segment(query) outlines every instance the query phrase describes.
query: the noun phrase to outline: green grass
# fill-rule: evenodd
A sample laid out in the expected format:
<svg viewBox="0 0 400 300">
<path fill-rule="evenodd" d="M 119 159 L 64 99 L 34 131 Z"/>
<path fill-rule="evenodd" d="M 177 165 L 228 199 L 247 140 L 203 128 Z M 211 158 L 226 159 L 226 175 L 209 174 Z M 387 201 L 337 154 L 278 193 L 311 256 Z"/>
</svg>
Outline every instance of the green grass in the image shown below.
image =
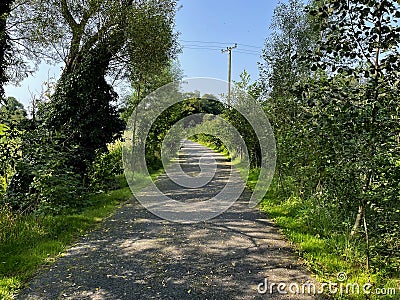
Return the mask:
<svg viewBox="0 0 400 300">
<path fill-rule="evenodd" d="M 131 192 L 122 176 L 117 179 L 122 185 L 120 189 L 90 196 L 92 205 L 80 213 L 76 214 L 53 216 L 42 216 L 40 217 L 31 215 L 23 216 L 16 215 L 5 208 L 0 210 L 0 299 L 12 299 L 13 295 L 18 290 L 43 266 L 52 263 L 66 248 L 80 236 L 97 227 L 104 219 L 112 214 L 116 209 L 120 205 L 132 197 Z"/>
<path fill-rule="evenodd" d="M 340 284 L 336 277 L 339 272 L 346 272 L 347 280 L 343 283 L 357 283 L 361 287 L 367 283 L 373 284 L 373 293 L 368 297 L 364 294 L 328 294 L 335 299 L 399 299 L 400 289 L 400 282 L 398 278 L 389 278 L 382 272 L 368 272 L 365 267 L 365 259 L 364 242 L 356 239 L 350 240 L 348 234 L 336 232 L 332 229 L 333 216 L 316 209 L 315 204 L 311 199 L 306 200 L 294 195 L 286 195 L 278 185 L 275 179 L 260 206 L 261 210 L 278 225 L 282 232 L 293 245 L 305 262 L 307 266 L 317 277 L 320 282 L 333 282 Z M 376 290 L 382 288 L 395 289 L 396 295 L 376 296 Z M 253 186 L 258 176 L 257 170 L 252 170 L 249 177 L 249 187 Z"/>
<path fill-rule="evenodd" d="M 231 157 L 229 153 L 229 152 L 226 147 L 217 147 L 214 143 L 202 140 L 203 139 L 197 139 L 193 137 L 191 140 L 192 140 L 195 142 L 205 146 L 223 155 L 227 158 L 230 159 Z"/>
</svg>

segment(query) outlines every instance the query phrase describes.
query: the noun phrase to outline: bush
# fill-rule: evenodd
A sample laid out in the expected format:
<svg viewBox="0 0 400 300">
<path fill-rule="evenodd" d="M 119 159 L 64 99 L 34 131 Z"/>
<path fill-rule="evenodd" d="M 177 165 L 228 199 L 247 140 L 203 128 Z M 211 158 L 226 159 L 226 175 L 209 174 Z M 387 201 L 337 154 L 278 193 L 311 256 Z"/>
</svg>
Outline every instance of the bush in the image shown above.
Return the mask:
<svg viewBox="0 0 400 300">
<path fill-rule="evenodd" d="M 13 211 L 17 210 L 23 213 L 29 213 L 33 212 L 41 214 L 59 214 L 67 212 L 75 211 L 88 205 L 88 202 L 85 193 L 87 189 L 83 186 L 81 176 L 75 173 L 69 168 L 61 164 L 54 164 L 53 168 L 48 165 L 34 167 L 22 162 L 17 165 L 17 170 L 10 183 L 3 201 L 10 206 Z"/>
<path fill-rule="evenodd" d="M 81 176 L 70 171 L 63 172 L 59 172 L 54 174 L 46 172 L 44 172 L 35 176 L 30 186 L 32 192 L 29 196 L 31 203 L 37 203 L 37 207 L 34 213 L 41 214 L 52 214 L 54 215 L 63 213 L 77 211 L 82 208 L 88 206 L 89 202 L 87 198 L 86 190 L 82 184 Z"/>
<path fill-rule="evenodd" d="M 8 205 L 12 210 L 21 213 L 30 213 L 34 212 L 42 214 L 49 213 L 54 214 L 58 214 L 84 207 L 88 204 L 85 200 L 85 190 L 82 176 L 77 174 L 69 163 L 74 156 L 75 147 L 65 147 L 62 141 L 62 136 L 52 134 L 41 126 L 34 130 L 26 131 L 21 148 L 22 157 L 16 164 L 14 173 L 7 188 L 5 196 L 2 202 Z"/>
<path fill-rule="evenodd" d="M 33 171 L 33 167 L 29 164 L 21 160 L 16 166 L 16 171 L 11 179 L 9 184 L 6 190 L 3 201 L 13 210 L 24 211 L 24 212 L 33 210 L 33 205 L 28 197 L 30 189 L 30 185 L 34 178 Z"/>
<path fill-rule="evenodd" d="M 90 167 L 88 173 L 89 180 L 90 184 L 90 189 L 92 190 L 113 189 L 118 187 L 115 180 L 115 176 L 123 173 L 122 156 L 122 142 L 117 140 L 114 144 L 109 144 L 107 148 L 107 152 L 100 152 L 98 151 L 94 161 Z"/>
</svg>

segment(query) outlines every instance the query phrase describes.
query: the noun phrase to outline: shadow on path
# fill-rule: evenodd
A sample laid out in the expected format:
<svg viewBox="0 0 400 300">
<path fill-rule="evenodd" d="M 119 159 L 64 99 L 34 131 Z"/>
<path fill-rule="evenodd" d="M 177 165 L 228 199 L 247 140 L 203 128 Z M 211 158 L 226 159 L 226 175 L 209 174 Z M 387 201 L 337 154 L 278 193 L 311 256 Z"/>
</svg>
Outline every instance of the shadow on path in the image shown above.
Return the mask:
<svg viewBox="0 0 400 300">
<path fill-rule="evenodd" d="M 23 290 L 17 299 L 314 299 L 313 295 L 291 294 L 278 294 L 275 287 L 273 294 L 259 294 L 256 287 L 267 278 L 269 282 L 303 285 L 310 277 L 276 227 L 267 220 L 263 214 L 247 206 L 251 191 L 245 190 L 238 201 L 227 211 L 215 219 L 195 224 L 179 224 L 160 219 L 143 208 L 136 200 L 132 200 L 104 222 L 99 229 L 90 233 L 73 246 L 48 269 L 34 278 L 27 289 Z M 169 182 L 164 176 L 156 183 L 168 193 L 184 201 L 203 198 L 205 194 L 214 194 L 214 188 L 208 190 L 183 191 Z M 222 179 L 226 160 L 215 154 L 220 171 L 210 185 L 217 188 Z"/>
</svg>

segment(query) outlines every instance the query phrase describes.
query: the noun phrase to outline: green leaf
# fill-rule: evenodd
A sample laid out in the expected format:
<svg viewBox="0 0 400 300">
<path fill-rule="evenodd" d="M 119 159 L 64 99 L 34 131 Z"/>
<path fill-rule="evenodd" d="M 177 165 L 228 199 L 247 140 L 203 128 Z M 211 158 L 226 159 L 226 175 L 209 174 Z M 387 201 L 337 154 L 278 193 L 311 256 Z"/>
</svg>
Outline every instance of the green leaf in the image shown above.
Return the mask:
<svg viewBox="0 0 400 300">
<path fill-rule="evenodd" d="M 8 132 L 9 128 L 8 126 L 4 124 L 0 124 L 0 136 L 4 135 L 7 130 Z"/>
</svg>

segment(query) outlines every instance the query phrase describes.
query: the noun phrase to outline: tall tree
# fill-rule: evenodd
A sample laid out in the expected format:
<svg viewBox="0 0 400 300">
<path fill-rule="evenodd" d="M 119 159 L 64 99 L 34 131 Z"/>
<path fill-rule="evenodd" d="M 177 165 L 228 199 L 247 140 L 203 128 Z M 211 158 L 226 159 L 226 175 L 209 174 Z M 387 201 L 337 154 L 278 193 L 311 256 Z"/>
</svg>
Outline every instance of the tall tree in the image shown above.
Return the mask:
<svg viewBox="0 0 400 300">
<path fill-rule="evenodd" d="M 308 159 L 301 152 L 297 151 L 299 145 L 304 143 L 302 136 L 302 120 L 307 112 L 307 106 L 297 100 L 294 86 L 306 81 L 312 76 L 311 67 L 311 62 L 300 59 L 307 56 L 309 51 L 313 49 L 320 33 L 306 12 L 304 3 L 300 0 L 291 0 L 287 2 L 280 2 L 275 9 L 270 27 L 271 35 L 267 37 L 263 51 L 262 60 L 259 64 L 260 74 L 259 84 L 263 91 L 262 96 L 266 113 L 274 130 L 277 146 L 277 172 L 280 178 L 286 174 L 298 172 L 298 176 L 305 175 L 304 170 L 300 167 L 303 161 Z"/>
<path fill-rule="evenodd" d="M 305 6 L 302 0 L 289 0 L 291 1 L 279 3 L 275 9 L 270 28 L 272 31 L 271 35 L 266 39 L 265 46 L 262 56 L 263 60 L 259 65 L 261 82 L 263 86 L 264 90 L 268 91 L 268 96 L 272 98 L 284 97 L 290 95 L 293 85 L 309 74 L 309 67 L 305 62 L 300 60 L 299 58 L 306 55 L 311 48 L 316 38 L 316 34 L 308 17 L 305 11 Z"/>
<path fill-rule="evenodd" d="M 64 132 L 67 137 L 66 143 L 77 146 L 76 157 L 73 161 L 81 174 L 85 174 L 88 164 L 92 160 L 97 149 L 105 149 L 106 143 L 110 142 L 123 128 L 114 104 L 118 97 L 107 81 L 108 76 L 123 76 L 130 77 L 137 73 L 145 75 L 143 71 L 154 62 L 159 65 L 167 63 L 175 54 L 175 36 L 173 32 L 175 6 L 175 2 L 171 0 L 150 1 L 146 0 L 134 1 L 91 0 L 79 1 L 63 0 L 59 1 L 48 1 L 34 0 L 22 4 L 13 12 L 15 18 L 20 18 L 21 14 L 32 20 L 35 25 L 22 21 L 13 31 L 17 35 L 24 31 L 27 38 L 20 42 L 29 55 L 61 62 L 65 64 L 60 80 L 48 105 L 42 108 L 42 118 L 49 129 L 56 132 Z M 146 59 L 147 64 L 142 63 Z"/>
<path fill-rule="evenodd" d="M 332 201 L 338 201 L 337 206 L 344 210 L 355 214 L 349 219 L 353 220 L 351 235 L 358 233 L 361 225 L 367 246 L 367 267 L 371 258 L 376 257 L 370 250 L 391 261 L 399 246 L 394 240 L 399 231 L 399 219 L 398 214 L 400 190 L 398 184 L 400 177 L 398 162 L 400 158 L 399 145 L 400 131 L 399 100 L 398 96 L 400 77 L 398 70 L 400 66 L 400 29 L 398 25 L 400 14 L 398 1 L 336 1 L 315 1 L 315 5 L 310 10 L 310 14 L 316 18 L 321 26 L 321 39 L 315 52 L 313 69 L 325 74 L 306 87 L 303 94 L 315 105 L 312 120 L 318 126 L 315 132 L 324 143 L 319 147 L 322 154 L 321 166 L 324 170 L 323 182 L 325 193 Z M 374 248 L 368 246 L 372 243 Z"/>
<path fill-rule="evenodd" d="M 7 19 L 11 11 L 11 6 L 14 0 L 5 0 L 0 2 L 0 98 L 4 97 L 4 84 L 8 81 L 6 73 L 7 63 L 6 64 L 8 52 L 10 51 L 10 44 L 9 37 L 7 31 Z"/>
</svg>

